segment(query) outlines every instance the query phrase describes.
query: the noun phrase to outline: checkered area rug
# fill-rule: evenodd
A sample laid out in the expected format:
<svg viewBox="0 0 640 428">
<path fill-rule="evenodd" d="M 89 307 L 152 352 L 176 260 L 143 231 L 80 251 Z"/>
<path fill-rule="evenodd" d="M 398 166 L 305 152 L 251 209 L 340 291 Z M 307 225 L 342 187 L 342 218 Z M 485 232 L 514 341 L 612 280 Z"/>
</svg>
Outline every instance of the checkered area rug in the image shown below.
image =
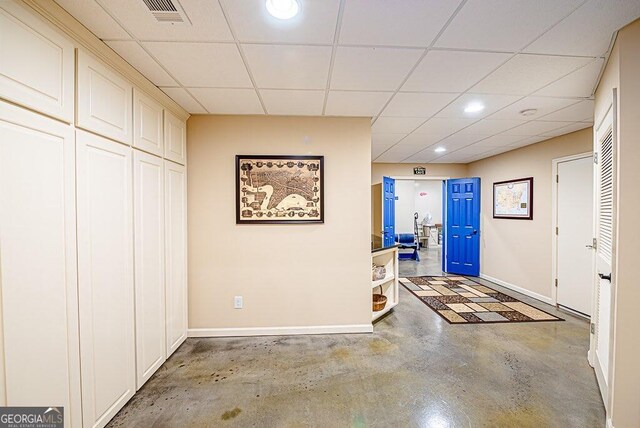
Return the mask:
<svg viewBox="0 0 640 428">
<path fill-rule="evenodd" d="M 564 321 L 562 319 L 522 302 L 517 299 L 488 287 L 462 276 L 456 276 L 434 277 L 424 276 L 418 277 L 400 278 L 400 283 L 428 306 L 451 324 L 527 322 L 554 321 Z"/>
</svg>

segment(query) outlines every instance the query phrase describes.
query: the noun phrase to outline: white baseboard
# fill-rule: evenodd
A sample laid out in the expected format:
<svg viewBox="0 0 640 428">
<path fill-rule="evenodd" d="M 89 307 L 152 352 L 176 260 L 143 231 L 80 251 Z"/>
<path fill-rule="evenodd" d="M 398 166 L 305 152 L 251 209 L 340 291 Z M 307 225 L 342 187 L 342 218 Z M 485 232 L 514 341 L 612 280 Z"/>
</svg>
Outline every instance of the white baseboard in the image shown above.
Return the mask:
<svg viewBox="0 0 640 428">
<path fill-rule="evenodd" d="M 373 333 L 373 328 L 372 324 L 359 324 L 357 325 L 340 325 L 318 326 L 282 327 L 267 327 L 245 328 L 197 328 L 188 330 L 188 337 L 232 337 L 255 336 L 294 335 L 334 334 L 359 333 Z"/>
<path fill-rule="evenodd" d="M 554 304 L 551 298 L 536 293 L 515 285 L 487 275 L 481 273 L 480 278 L 493 282 L 504 287 L 525 295 L 550 305 L 554 305 Z"/>
</svg>

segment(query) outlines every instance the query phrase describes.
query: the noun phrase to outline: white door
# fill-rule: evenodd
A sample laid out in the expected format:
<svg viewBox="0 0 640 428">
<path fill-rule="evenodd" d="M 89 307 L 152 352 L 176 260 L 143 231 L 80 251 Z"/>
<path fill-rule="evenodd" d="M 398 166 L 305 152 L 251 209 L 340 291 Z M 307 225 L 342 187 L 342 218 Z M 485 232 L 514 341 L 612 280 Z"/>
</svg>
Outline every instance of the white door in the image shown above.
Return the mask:
<svg viewBox="0 0 640 428">
<path fill-rule="evenodd" d="M 186 174 L 185 167 L 169 161 L 164 161 L 165 169 L 165 183 L 166 263 L 166 306 L 167 328 L 167 358 L 183 343 L 187 335 L 187 287 L 186 258 L 187 254 L 186 239 Z"/>
<path fill-rule="evenodd" d="M 74 141 L 73 130 L 70 126 L 0 101 L 0 373 L 0 406 L 64 406 L 66 426 L 81 426 L 80 371 L 79 367 L 76 257 Z"/>
<path fill-rule="evenodd" d="M 77 151 L 77 206 L 80 337 L 83 413 L 84 427 L 104 426 L 133 395 L 135 391 L 134 295 L 133 266 L 132 157 L 129 147 L 83 131 L 76 131 Z"/>
<path fill-rule="evenodd" d="M 165 361 L 166 351 L 165 324 L 164 237 L 164 183 L 163 159 L 134 149 L 134 175 L 135 257 L 135 308 L 136 330 L 137 388 L 141 387 Z"/>
<path fill-rule="evenodd" d="M 611 276 L 614 259 L 613 240 L 615 228 L 615 214 L 614 210 L 616 181 L 615 176 L 615 130 L 616 126 L 614 113 L 611 110 L 596 131 L 594 152 L 597 160 L 595 170 L 596 182 L 595 191 L 596 197 L 595 201 L 597 246 L 596 253 L 596 270 L 598 275 L 595 279 L 594 306 L 592 322 L 594 326 L 591 338 L 590 360 L 595 370 L 605 407 L 608 407 L 609 397 L 609 369 L 611 342 L 613 291 L 615 280 Z"/>
<path fill-rule="evenodd" d="M 558 281 L 557 296 L 557 304 L 590 317 L 592 308 L 594 260 L 592 251 L 593 235 L 593 156 L 559 162 L 557 168 L 557 223 L 558 227 L 557 244 L 557 277 Z"/>
</svg>

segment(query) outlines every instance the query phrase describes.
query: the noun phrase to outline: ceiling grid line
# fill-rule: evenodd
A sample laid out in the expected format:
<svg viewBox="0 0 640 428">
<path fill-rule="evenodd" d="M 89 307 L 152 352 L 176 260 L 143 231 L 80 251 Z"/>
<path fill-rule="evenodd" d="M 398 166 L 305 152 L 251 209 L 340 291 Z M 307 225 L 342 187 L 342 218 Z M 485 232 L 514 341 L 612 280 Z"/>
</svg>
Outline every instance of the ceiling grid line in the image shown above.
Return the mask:
<svg viewBox="0 0 640 428">
<path fill-rule="evenodd" d="M 328 73 L 325 89 L 322 111 L 323 116 L 326 114 L 326 110 L 329 94 L 335 59 L 339 38 L 342 23 L 342 19 L 344 12 L 345 0 L 340 0 L 339 8 L 338 13 L 334 35 Z"/>
</svg>

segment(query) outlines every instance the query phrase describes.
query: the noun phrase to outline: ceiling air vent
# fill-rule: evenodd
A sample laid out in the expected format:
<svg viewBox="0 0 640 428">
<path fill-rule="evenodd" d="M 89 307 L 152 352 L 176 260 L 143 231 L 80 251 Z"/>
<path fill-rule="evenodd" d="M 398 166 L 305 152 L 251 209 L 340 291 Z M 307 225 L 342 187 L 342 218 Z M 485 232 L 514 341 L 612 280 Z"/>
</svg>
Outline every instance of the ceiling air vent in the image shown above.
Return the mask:
<svg viewBox="0 0 640 428">
<path fill-rule="evenodd" d="M 180 24 L 191 23 L 177 0 L 142 0 L 156 20 L 160 23 Z"/>
</svg>

